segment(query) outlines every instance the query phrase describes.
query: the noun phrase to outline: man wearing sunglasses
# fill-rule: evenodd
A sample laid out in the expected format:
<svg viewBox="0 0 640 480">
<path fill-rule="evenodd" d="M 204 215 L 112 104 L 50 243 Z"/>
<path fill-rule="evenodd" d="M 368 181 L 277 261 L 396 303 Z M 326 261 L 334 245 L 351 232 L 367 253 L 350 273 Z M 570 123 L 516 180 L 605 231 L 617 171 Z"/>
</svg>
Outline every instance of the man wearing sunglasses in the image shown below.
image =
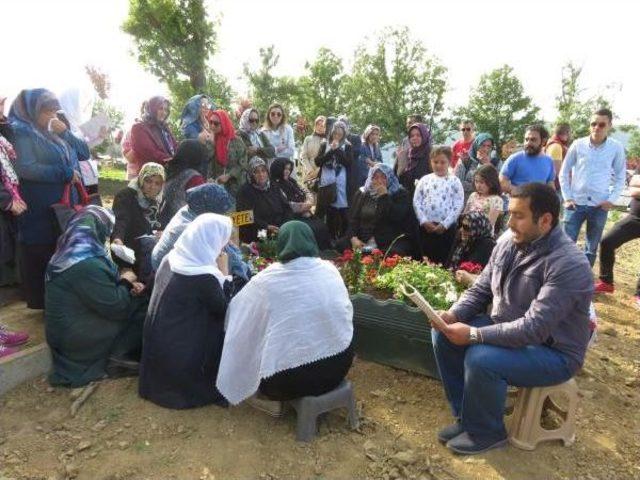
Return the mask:
<svg viewBox="0 0 640 480">
<path fill-rule="evenodd" d="M 587 222 L 585 252 L 592 267 L 595 261 L 598 245 L 602 235 L 609 211 L 622 193 L 626 174 L 626 161 L 623 147 L 617 140 L 607 137 L 612 125 L 612 111 L 606 108 L 595 111 L 591 118 L 589 136 L 576 140 L 569 149 L 560 171 L 560 182 L 565 210 L 563 222 L 566 234 L 574 241 L 576 241 L 583 223 Z"/>
<path fill-rule="evenodd" d="M 465 160 L 468 156 L 468 153 L 472 145 L 475 138 L 475 125 L 473 121 L 469 120 L 463 120 L 460 125 L 459 129 L 462 135 L 463 136 L 452 145 L 452 154 L 451 167 L 454 169 L 459 159 Z"/>
</svg>

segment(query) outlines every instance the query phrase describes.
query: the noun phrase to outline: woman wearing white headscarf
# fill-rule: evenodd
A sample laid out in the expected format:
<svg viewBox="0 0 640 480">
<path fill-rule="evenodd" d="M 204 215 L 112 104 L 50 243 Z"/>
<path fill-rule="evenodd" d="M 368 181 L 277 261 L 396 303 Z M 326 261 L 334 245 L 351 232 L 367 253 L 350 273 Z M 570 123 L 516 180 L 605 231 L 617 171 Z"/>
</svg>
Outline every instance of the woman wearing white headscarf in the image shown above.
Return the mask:
<svg viewBox="0 0 640 480">
<path fill-rule="evenodd" d="M 353 309 L 347 290 L 336 267 L 329 262 L 318 258 L 319 252 L 311 228 L 302 222 L 293 220 L 284 224 L 279 232 L 277 243 L 279 261 L 256 275 L 231 302 L 227 319 L 227 331 L 216 386 L 231 404 L 238 404 L 258 391 L 272 401 L 283 401 L 310 395 L 318 396 L 336 388 L 344 378 L 352 364 Z M 314 291 L 314 295 L 300 295 L 305 291 Z"/>
<path fill-rule="evenodd" d="M 164 258 L 156 275 L 156 284 L 152 295 L 144 328 L 139 390 L 140 396 L 163 407 L 179 409 L 196 407 L 214 403 L 222 406 L 227 404 L 216 390 L 215 384 L 224 336 L 224 320 L 227 307 L 227 294 L 232 288 L 226 271 L 227 259 L 222 250 L 229 241 L 232 230 L 232 223 L 229 217 L 211 213 L 204 213 L 196 218 L 181 235 L 172 251 Z"/>
<path fill-rule="evenodd" d="M 260 119 L 258 110 L 254 108 L 249 108 L 242 113 L 239 122 L 239 127 L 236 133 L 243 141 L 247 149 L 247 157 L 250 158 L 257 156 L 269 164 L 272 159 L 276 157 L 275 149 L 271 143 L 265 132 L 259 131 L 259 123 Z"/>
</svg>

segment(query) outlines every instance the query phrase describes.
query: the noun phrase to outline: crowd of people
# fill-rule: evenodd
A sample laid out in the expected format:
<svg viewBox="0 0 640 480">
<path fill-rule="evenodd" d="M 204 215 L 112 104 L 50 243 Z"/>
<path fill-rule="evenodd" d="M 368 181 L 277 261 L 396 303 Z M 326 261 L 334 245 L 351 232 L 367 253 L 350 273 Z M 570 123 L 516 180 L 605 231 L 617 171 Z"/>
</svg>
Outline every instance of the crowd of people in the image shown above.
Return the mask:
<svg viewBox="0 0 640 480">
<path fill-rule="evenodd" d="M 112 210 L 82 203 L 87 197 L 78 163 L 91 155 L 84 140 L 73 134 L 56 97 L 46 89 L 22 90 L 5 116 L 2 98 L 0 149 L 0 279 L 7 285 L 19 278 L 28 308 L 44 309 L 47 341 L 53 354 L 52 384 L 75 387 L 106 377 L 140 374 L 140 396 L 167 408 L 236 404 L 246 399 L 257 407 L 278 415 L 283 401 L 333 390 L 346 376 L 353 360 L 353 308 L 336 266 L 319 258 L 321 251 L 359 249 L 366 253 L 374 249 L 443 265 L 471 288 L 444 316 L 449 329 L 433 331 L 436 357 L 456 422 L 439 436 L 454 452 L 473 453 L 502 445 L 506 437 L 501 415 L 507 384 L 526 386 L 561 382 L 571 377 L 582 364 L 589 335 L 589 306 L 594 286 L 591 273 L 607 216 L 625 186 L 626 160 L 621 144 L 609 136 L 613 114 L 604 108 L 593 113 L 590 136 L 571 142 L 567 125 L 558 125 L 551 139 L 543 125 L 530 125 L 524 132 L 523 149 L 501 159 L 491 134 L 476 131 L 472 120 L 460 122 L 461 138 L 451 146 L 433 145 L 430 129 L 419 114 L 408 116 L 406 136 L 398 145 L 393 166 L 382 163 L 380 126 L 368 125 L 361 136 L 354 132 L 346 116 L 319 116 L 298 151 L 284 107 L 274 102 L 264 114 L 248 105 L 235 121 L 203 94 L 192 97 L 182 109 L 179 136 L 169 126 L 170 101 L 157 95 L 142 104 L 141 115 L 122 140 L 129 184 L 115 195 Z M 614 251 L 621 244 L 640 235 L 640 175 L 638 171 L 631 181 L 632 211 L 603 238 L 598 292 L 613 292 Z M 263 232 L 277 241 L 277 262 L 255 276 L 243 258 L 240 245 L 257 241 Z M 12 354 L 28 335 L 0 327 L 0 356 Z M 57 222 L 51 210 L 72 184 L 68 207 L 76 211 L 67 223 Z M 252 210 L 254 223 L 241 226 L 235 243 L 230 212 Z M 113 254 L 106 244 L 132 249 L 135 261 Z M 574 244 L 585 221 L 587 242 L 584 255 Z M 463 262 L 471 262 L 483 269 L 479 276 L 458 269 Z"/>
</svg>

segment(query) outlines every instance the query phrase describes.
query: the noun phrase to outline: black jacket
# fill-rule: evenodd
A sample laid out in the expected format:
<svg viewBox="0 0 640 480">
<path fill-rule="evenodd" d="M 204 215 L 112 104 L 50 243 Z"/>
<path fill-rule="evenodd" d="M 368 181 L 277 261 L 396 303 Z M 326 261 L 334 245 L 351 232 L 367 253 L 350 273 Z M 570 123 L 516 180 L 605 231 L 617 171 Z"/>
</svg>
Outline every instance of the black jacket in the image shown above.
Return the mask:
<svg viewBox="0 0 640 480">
<path fill-rule="evenodd" d="M 253 210 L 254 220 L 253 224 L 246 225 L 239 227 L 239 235 L 242 242 L 248 243 L 257 240 L 257 231 L 266 229 L 268 225 L 280 226 L 287 221 L 293 219 L 293 214 L 288 201 L 279 187 L 273 184 L 267 190 L 263 191 L 256 188 L 251 183 L 246 183 L 240 189 L 237 196 L 236 211 Z"/>
<path fill-rule="evenodd" d="M 354 151 L 353 146 L 349 143 L 345 141 L 345 149 L 328 150 L 328 144 L 326 140 L 323 140 L 320 146 L 319 152 L 315 160 L 315 165 L 321 168 L 326 164 L 333 164 L 334 161 L 346 169 L 347 179 L 347 199 L 350 205 L 351 204 L 353 196 L 358 188 L 356 176 L 353 171 L 355 163 L 354 160 Z"/>
<path fill-rule="evenodd" d="M 400 189 L 393 194 L 389 194 L 379 197 L 377 202 L 375 226 L 373 234 L 378 248 L 384 251 L 388 248 L 395 238 L 402 234 L 406 235 L 408 239 L 412 238 L 415 221 L 411 202 L 408 193 L 405 189 Z M 354 196 L 350 212 L 349 226 L 347 232 L 347 238 L 357 237 L 364 241 L 368 240 L 359 237 L 360 217 L 362 207 L 366 194 L 362 190 L 358 189 Z"/>
</svg>

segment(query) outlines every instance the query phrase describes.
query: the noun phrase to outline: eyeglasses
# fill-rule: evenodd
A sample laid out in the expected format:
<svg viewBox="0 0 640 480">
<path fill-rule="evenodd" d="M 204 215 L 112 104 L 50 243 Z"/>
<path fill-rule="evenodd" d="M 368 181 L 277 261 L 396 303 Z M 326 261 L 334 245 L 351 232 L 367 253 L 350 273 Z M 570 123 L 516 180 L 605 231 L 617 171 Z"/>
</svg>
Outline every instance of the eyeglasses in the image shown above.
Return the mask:
<svg viewBox="0 0 640 480">
<path fill-rule="evenodd" d="M 270 116 L 281 117 L 282 117 L 283 114 L 280 112 L 276 111 L 272 111 L 271 113 L 270 111 Z"/>
<path fill-rule="evenodd" d="M 605 122 L 591 122 L 590 125 L 593 128 L 597 127 L 596 126 L 602 129 L 606 128 L 607 127 L 607 123 Z"/>
<path fill-rule="evenodd" d="M 220 121 L 213 120 L 209 122 L 211 123 L 209 124 L 216 126 L 222 125 Z"/>
<path fill-rule="evenodd" d="M 250 118 L 249 121 L 249 123 L 257 123 L 260 121 L 256 118 Z"/>
<path fill-rule="evenodd" d="M 460 131 L 464 132 L 466 131 L 470 131 L 473 129 L 470 127 L 464 127 L 460 128 Z"/>
</svg>

